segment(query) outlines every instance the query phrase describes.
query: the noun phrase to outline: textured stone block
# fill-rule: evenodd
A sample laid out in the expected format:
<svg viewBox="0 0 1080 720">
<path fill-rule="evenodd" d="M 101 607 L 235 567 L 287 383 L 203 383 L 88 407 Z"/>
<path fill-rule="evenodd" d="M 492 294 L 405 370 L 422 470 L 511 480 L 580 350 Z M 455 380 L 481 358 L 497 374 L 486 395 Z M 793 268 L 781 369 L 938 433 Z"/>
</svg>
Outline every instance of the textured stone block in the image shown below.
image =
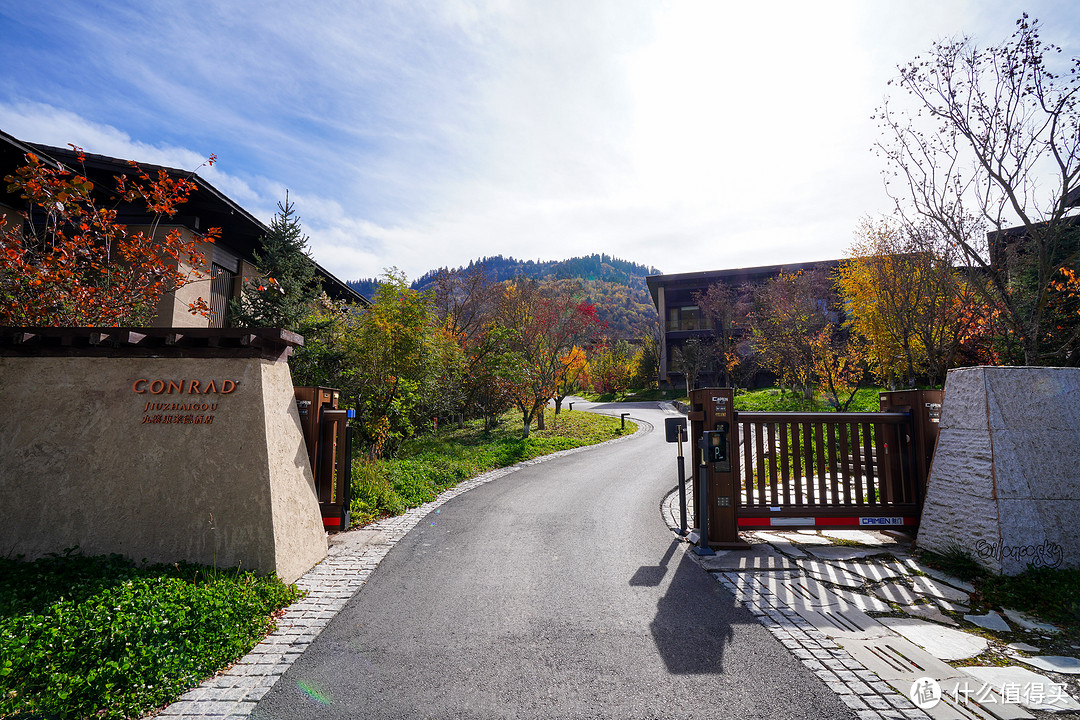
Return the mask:
<svg viewBox="0 0 1080 720">
<path fill-rule="evenodd" d="M 76 545 L 87 555 L 117 553 L 133 559 L 167 563 L 185 561 L 275 573 L 291 583 L 326 554 L 327 546 L 287 364 L 256 358 L 0 357 L 0 455 L 0 548 L 6 553 L 35 558 Z"/>
<path fill-rule="evenodd" d="M 1080 566 L 1080 537 L 1072 530 L 1075 517 L 1080 516 L 1080 368 L 980 367 L 951 370 L 947 379 L 939 437 L 927 488 L 917 545 L 942 553 L 957 544 L 993 571 L 1014 574 L 1024 571 L 1029 564 Z"/>
</svg>

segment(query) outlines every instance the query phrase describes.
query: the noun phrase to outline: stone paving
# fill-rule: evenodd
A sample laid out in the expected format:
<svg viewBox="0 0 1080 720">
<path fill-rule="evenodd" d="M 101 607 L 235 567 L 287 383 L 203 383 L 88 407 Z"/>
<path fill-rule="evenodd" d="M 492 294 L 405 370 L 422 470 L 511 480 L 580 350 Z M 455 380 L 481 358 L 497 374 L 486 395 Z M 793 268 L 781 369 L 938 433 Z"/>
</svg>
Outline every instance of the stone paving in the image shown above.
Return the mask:
<svg viewBox="0 0 1080 720">
<path fill-rule="evenodd" d="M 919 564 L 905 538 L 872 531 L 785 531 L 775 529 L 740 534 L 752 543 L 750 551 L 722 551 L 713 556 L 690 555 L 741 601 L 786 647 L 829 686 L 863 720 L 883 718 L 920 718 L 980 720 L 1047 717 L 1080 717 L 1079 689 L 1080 659 L 1050 655 L 1029 657 L 1039 652 L 1037 645 L 999 640 L 990 631 L 1024 635 L 1027 639 L 1048 641 L 1058 628 L 1012 611 L 971 613 L 971 584 Z M 678 531 L 678 492 L 672 491 L 662 504 L 662 514 L 672 530 Z M 941 698 L 935 703 L 913 693 L 913 683 L 926 683 L 931 678 Z M 988 661 L 993 665 L 961 666 L 973 658 Z M 854 542 L 870 547 L 831 544 L 836 540 Z M 966 631 L 961 625 L 977 626 L 981 634 Z"/>
<path fill-rule="evenodd" d="M 274 631 L 239 661 L 218 675 L 207 680 L 158 713 L 157 718 L 214 718 L 218 720 L 237 720 L 250 717 L 259 702 L 330 621 L 361 588 L 392 547 L 429 515 L 452 498 L 528 466 L 587 450 L 589 446 L 562 451 L 486 473 L 441 493 L 437 499 L 400 515 L 370 525 L 361 530 L 330 537 L 331 546 L 327 557 L 297 581 L 297 585 L 308 593 L 305 597 L 287 608 Z M 651 424 L 637 419 L 638 432 L 607 442 L 616 443 L 623 442 L 651 429 Z"/>
</svg>

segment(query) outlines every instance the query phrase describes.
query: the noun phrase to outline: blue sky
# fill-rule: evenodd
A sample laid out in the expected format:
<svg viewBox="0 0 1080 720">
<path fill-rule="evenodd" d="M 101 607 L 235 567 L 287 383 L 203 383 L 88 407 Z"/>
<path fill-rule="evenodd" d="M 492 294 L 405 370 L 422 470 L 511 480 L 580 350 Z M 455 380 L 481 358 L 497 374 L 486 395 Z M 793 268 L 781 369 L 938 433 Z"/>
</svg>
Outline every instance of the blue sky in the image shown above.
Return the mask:
<svg viewBox="0 0 1080 720">
<path fill-rule="evenodd" d="M 889 211 L 879 160 L 871 150 L 878 131 L 871 117 L 898 65 L 927 50 L 934 39 L 971 34 L 987 45 L 1005 39 L 1023 9 L 1042 22 L 1044 39 L 1080 56 L 1080 15 L 1071 2 L 906 1 L 729 3 L 718 0 L 457 0 L 360 2 L 121 2 L 0 0 L 0 128 L 23 140 L 61 145 L 73 142 L 92 152 L 193 169 L 213 152 L 220 162 L 199 173 L 257 216 L 267 221 L 288 188 L 318 261 L 344 280 L 375 275 L 394 265 L 413 278 L 430 269 L 495 254 L 546 260 L 603 251 L 673 273 L 843 257 L 861 217 Z"/>
</svg>

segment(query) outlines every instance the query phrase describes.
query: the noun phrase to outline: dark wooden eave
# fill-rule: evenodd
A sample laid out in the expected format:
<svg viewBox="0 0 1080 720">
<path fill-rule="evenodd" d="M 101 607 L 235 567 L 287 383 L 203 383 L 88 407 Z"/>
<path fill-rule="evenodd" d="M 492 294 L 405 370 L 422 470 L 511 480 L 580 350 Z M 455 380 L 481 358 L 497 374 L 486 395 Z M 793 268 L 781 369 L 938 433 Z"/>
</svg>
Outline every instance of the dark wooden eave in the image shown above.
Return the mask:
<svg viewBox="0 0 1080 720">
<path fill-rule="evenodd" d="M 131 357 L 154 358 L 257 358 L 285 362 L 294 348 L 303 345 L 303 337 L 289 330 L 263 328 L 247 329 L 225 328 L 104 328 L 47 327 L 0 327 L 0 357 L 105 357 L 116 358 Z"/>
</svg>

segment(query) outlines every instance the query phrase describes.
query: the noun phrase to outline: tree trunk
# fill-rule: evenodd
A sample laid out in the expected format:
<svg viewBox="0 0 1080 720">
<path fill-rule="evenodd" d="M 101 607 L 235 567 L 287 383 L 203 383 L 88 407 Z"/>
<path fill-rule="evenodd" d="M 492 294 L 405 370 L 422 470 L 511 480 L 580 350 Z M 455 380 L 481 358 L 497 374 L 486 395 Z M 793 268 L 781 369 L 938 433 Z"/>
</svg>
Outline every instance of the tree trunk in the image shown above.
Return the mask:
<svg viewBox="0 0 1080 720">
<path fill-rule="evenodd" d="M 536 422 L 537 430 L 546 430 L 545 421 L 545 410 L 546 409 L 542 408 L 537 411 L 536 418 Z"/>
<path fill-rule="evenodd" d="M 555 406 L 554 413 L 557 417 L 561 410 L 561 405 L 563 400 L 564 399 L 560 397 L 555 399 Z"/>
<path fill-rule="evenodd" d="M 532 421 L 532 412 L 523 411 L 523 433 L 522 437 L 526 439 L 530 437 L 530 433 Z"/>
</svg>

